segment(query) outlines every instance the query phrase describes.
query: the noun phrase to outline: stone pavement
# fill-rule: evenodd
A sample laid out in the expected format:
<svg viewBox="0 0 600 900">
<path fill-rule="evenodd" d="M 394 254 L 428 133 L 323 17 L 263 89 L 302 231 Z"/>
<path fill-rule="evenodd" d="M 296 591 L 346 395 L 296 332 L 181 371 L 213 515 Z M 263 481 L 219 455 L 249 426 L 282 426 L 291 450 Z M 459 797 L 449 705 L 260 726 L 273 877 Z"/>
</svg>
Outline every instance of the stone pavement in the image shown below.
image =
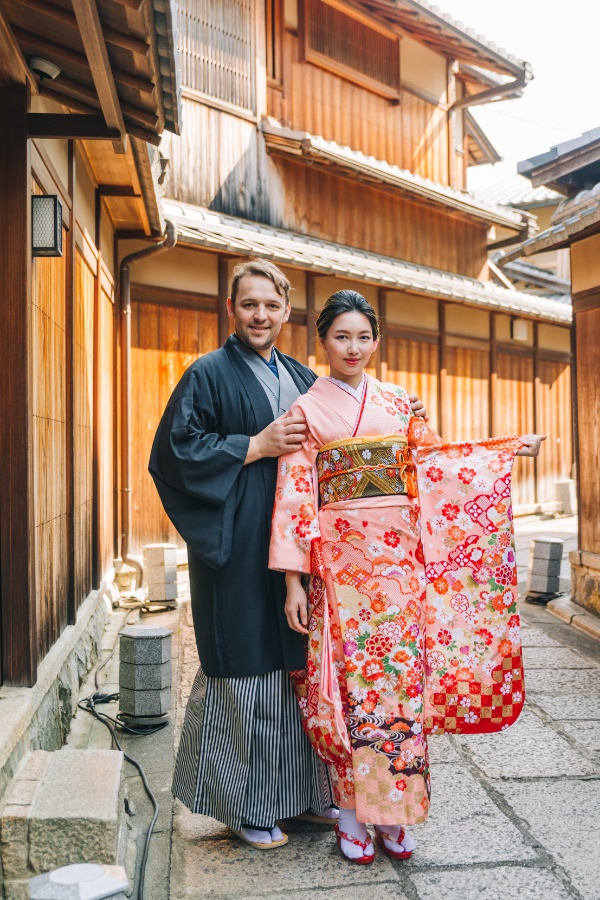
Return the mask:
<svg viewBox="0 0 600 900">
<path fill-rule="evenodd" d="M 412 829 L 419 845 L 411 861 L 395 863 L 377 851 L 374 865 L 360 868 L 339 858 L 332 830 L 302 823 L 285 823 L 291 841 L 282 849 L 260 853 L 239 842 L 223 825 L 209 818 L 190 814 L 177 800 L 174 804 L 170 887 L 170 900 L 291 900 L 468 900 L 472 898 L 537 900 L 600 899 L 600 643 L 553 617 L 544 608 L 522 603 L 528 701 L 519 723 L 500 735 L 463 738 L 432 737 L 432 803 L 429 823 Z M 565 560 L 576 542 L 576 520 L 533 517 L 517 521 L 517 550 L 520 586 L 524 588 L 531 537 L 549 534 L 565 538 Z M 181 727 L 185 701 L 198 665 L 188 606 L 182 610 L 180 633 L 180 680 L 176 729 Z M 568 589 L 568 563 L 560 573 Z M 159 893 L 150 900 L 168 900 Z"/>
</svg>

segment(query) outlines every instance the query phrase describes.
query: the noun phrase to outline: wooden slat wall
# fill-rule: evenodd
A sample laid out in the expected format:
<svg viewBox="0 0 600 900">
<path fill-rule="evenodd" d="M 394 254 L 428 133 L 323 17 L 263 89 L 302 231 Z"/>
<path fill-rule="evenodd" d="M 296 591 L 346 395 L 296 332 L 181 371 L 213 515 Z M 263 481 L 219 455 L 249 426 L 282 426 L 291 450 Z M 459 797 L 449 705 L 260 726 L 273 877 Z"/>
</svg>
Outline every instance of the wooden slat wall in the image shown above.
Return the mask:
<svg viewBox="0 0 600 900">
<path fill-rule="evenodd" d="M 113 565 L 114 557 L 114 548 L 113 544 L 114 530 L 113 518 L 115 481 L 114 464 L 114 324 L 114 298 L 103 289 L 100 290 L 98 315 L 99 331 L 99 354 L 98 369 L 99 387 L 98 391 L 99 407 L 97 411 L 99 434 L 99 469 L 98 486 L 99 548 L 100 576 L 104 575 Z"/>
<path fill-rule="evenodd" d="M 282 330 L 277 341 L 277 348 L 280 352 L 293 357 L 306 365 L 307 363 L 307 325 L 293 324 L 288 323 Z"/>
<path fill-rule="evenodd" d="M 580 505 L 579 510 L 581 534 L 579 549 L 600 554 L 600 417 L 598 412 L 600 408 L 600 382 L 598 358 L 598 336 L 600 332 L 600 309 L 596 308 L 576 312 L 576 344 L 577 410 L 578 420 L 581 424 L 578 436 L 579 445 L 577 449 Z"/>
<path fill-rule="evenodd" d="M 92 427 L 93 405 L 93 335 L 95 276 L 89 267 L 84 256 L 78 248 L 76 254 L 74 361 L 74 530 L 75 582 L 75 603 L 78 607 L 92 589 L 92 526 L 93 504 L 93 438 Z"/>
<path fill-rule="evenodd" d="M 439 353 L 437 344 L 411 340 L 390 335 L 387 339 L 387 381 L 404 386 L 411 393 L 416 393 L 424 402 L 429 415 L 429 423 L 434 430 L 438 428 L 437 418 L 439 378 Z"/>
<path fill-rule="evenodd" d="M 487 351 L 460 347 L 446 347 L 447 372 L 445 396 L 442 396 L 443 410 L 443 436 L 445 440 L 458 441 L 489 437 L 489 416 L 488 383 L 490 371 L 489 355 Z"/>
<path fill-rule="evenodd" d="M 496 392 L 494 405 L 495 429 L 496 435 L 529 434 L 535 431 L 534 412 L 534 367 L 533 358 L 498 352 L 497 357 L 497 371 Z M 512 497 L 514 506 L 536 503 L 536 493 L 534 460 L 524 458 L 515 460 L 512 483 Z M 543 447 L 542 454 L 546 451 Z"/>
<path fill-rule="evenodd" d="M 536 428 L 538 432 L 548 434 L 537 462 L 537 498 L 539 502 L 555 501 L 555 480 L 571 478 L 573 460 L 571 398 L 571 372 L 568 363 L 540 359 L 538 363 L 538 388 L 536 406 L 537 419 Z"/>
<path fill-rule="evenodd" d="M 298 35 L 286 30 L 284 41 L 284 91 L 270 88 L 268 92 L 268 114 L 296 130 L 321 136 L 430 178 L 444 184 L 449 184 L 448 159 L 448 133 L 447 116 L 442 109 L 406 90 L 400 90 L 400 104 L 392 104 L 386 99 L 329 71 L 301 61 Z"/>
<path fill-rule="evenodd" d="M 32 269 L 33 337 L 33 373 L 34 500 L 38 642 L 38 660 L 42 659 L 57 639 L 67 623 L 67 487 L 66 480 L 67 422 L 65 371 L 66 333 L 65 309 L 66 257 L 35 259 Z"/>
<path fill-rule="evenodd" d="M 218 347 L 218 329 L 217 314 L 148 303 L 132 303 L 132 387 L 133 495 L 132 545 L 135 552 L 139 552 L 144 544 L 158 541 L 182 544 L 181 540 L 165 514 L 147 467 L 153 438 L 161 416 L 174 387 L 185 370 L 196 358 Z"/>
<path fill-rule="evenodd" d="M 279 158 L 274 162 L 281 176 L 279 182 L 274 181 L 268 197 L 270 205 L 269 222 L 290 230 L 393 257 L 473 277 L 479 276 L 486 253 L 486 227 L 475 223 L 459 222 L 446 214 L 375 188 L 356 184 L 327 172 Z"/>
</svg>

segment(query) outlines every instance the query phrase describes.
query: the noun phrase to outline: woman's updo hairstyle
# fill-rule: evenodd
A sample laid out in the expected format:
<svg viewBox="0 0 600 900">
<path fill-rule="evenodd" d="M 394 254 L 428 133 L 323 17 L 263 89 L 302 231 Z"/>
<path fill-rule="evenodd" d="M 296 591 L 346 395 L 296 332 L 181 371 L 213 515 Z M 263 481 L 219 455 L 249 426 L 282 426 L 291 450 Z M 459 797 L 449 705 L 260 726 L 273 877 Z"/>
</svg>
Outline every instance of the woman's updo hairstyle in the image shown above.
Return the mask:
<svg viewBox="0 0 600 900">
<path fill-rule="evenodd" d="M 356 311 L 365 315 L 369 321 L 375 341 L 379 340 L 380 333 L 378 320 L 374 310 L 362 294 L 354 290 L 344 289 L 335 293 L 328 298 L 318 317 L 316 324 L 317 332 L 320 339 L 324 341 L 335 319 L 342 314 L 347 312 Z"/>
</svg>

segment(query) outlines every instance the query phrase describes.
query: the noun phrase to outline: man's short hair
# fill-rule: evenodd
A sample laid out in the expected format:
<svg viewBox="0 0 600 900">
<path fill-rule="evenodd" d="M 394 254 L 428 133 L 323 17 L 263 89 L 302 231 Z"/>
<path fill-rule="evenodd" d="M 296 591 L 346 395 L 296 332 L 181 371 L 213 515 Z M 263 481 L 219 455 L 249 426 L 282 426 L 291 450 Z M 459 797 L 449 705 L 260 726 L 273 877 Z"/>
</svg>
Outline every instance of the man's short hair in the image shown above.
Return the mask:
<svg viewBox="0 0 600 900">
<path fill-rule="evenodd" d="M 286 306 L 290 301 L 289 296 L 291 285 L 288 279 L 277 266 L 268 260 L 259 258 L 255 258 L 237 264 L 232 272 L 230 294 L 232 304 L 235 305 L 240 280 L 247 275 L 257 275 L 265 277 L 272 281 L 278 294 L 286 299 Z"/>
</svg>

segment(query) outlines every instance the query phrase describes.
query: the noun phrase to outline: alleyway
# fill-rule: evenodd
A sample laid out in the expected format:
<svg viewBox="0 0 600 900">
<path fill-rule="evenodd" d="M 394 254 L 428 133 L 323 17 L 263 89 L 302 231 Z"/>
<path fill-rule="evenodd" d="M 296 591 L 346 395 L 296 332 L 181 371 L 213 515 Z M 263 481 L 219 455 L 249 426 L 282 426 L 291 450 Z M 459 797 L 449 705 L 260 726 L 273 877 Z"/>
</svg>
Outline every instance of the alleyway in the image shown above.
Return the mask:
<svg viewBox="0 0 600 900">
<path fill-rule="evenodd" d="M 338 854 L 332 832 L 321 827 L 289 822 L 290 844 L 272 853 L 257 853 L 233 837 L 224 826 L 208 818 L 192 815 L 177 801 L 174 807 L 170 900 L 243 900 L 255 897 L 264 900 L 315 900 L 322 897 L 328 900 L 469 900 L 476 897 L 530 900 L 561 900 L 565 898 L 600 899 L 600 861 L 598 856 L 600 788 L 600 644 L 555 618 L 542 608 L 522 604 L 527 671 L 528 705 L 517 725 L 499 736 L 458 739 L 442 737 L 431 739 L 433 796 L 430 822 L 413 830 L 419 846 L 410 863 L 395 863 L 378 853 L 375 864 L 365 869 L 343 863 Z M 565 538 L 565 556 L 576 536 L 576 520 L 528 520 L 517 523 L 520 579 L 525 577 L 531 536 L 546 533 Z M 188 608 L 183 612 L 180 638 L 181 702 L 189 690 L 197 662 Z"/>
</svg>

